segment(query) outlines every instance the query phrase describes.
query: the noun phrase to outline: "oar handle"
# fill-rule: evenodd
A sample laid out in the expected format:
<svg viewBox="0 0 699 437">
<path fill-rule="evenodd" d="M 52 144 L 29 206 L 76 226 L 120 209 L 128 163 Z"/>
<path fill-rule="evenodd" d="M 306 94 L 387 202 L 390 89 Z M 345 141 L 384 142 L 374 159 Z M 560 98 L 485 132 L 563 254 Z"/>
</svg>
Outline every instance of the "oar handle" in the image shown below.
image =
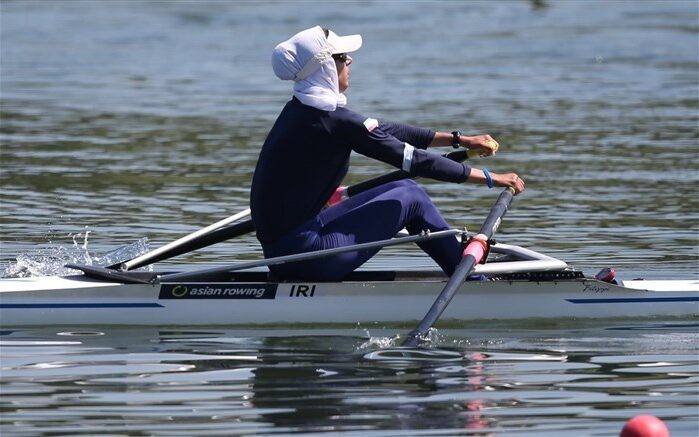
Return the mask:
<svg viewBox="0 0 699 437">
<path fill-rule="evenodd" d="M 498 228 L 513 199 L 514 189 L 507 187 L 499 196 L 482 225 L 479 233 L 465 248 L 460 262 L 444 288 L 418 326 L 406 336 L 403 346 L 417 346 L 419 338 L 423 336 L 440 317 L 464 281 L 473 271 L 476 265 L 480 262 L 486 251 L 483 242 L 491 239 Z"/>
</svg>

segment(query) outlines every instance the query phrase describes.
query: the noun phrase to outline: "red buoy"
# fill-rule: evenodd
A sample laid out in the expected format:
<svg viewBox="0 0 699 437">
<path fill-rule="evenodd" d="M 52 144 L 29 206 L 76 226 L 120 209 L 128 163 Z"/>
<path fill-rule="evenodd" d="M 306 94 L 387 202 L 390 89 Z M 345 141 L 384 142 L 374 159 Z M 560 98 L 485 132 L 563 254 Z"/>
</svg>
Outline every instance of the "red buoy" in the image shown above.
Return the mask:
<svg viewBox="0 0 699 437">
<path fill-rule="evenodd" d="M 620 437 L 671 437 L 668 429 L 662 420 L 652 415 L 639 415 L 630 419 L 625 425 L 620 433 Z"/>
</svg>

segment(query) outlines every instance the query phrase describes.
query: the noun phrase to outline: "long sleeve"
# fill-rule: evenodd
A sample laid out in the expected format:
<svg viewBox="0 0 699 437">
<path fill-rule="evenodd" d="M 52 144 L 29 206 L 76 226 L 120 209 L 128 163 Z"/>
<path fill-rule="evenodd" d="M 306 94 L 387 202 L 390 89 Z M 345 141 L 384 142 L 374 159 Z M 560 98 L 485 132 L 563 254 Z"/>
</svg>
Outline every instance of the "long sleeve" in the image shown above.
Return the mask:
<svg viewBox="0 0 699 437">
<path fill-rule="evenodd" d="M 385 120 L 379 120 L 379 128 L 384 132 L 404 142 L 406 142 L 420 149 L 426 149 L 434 138 L 435 133 L 433 130 Z"/>
<path fill-rule="evenodd" d="M 395 123 L 377 124 L 358 114 L 347 110 L 342 118 L 341 129 L 341 138 L 346 138 L 354 151 L 361 154 L 381 161 L 408 172 L 413 175 L 444 181 L 461 183 L 466 181 L 470 174 L 470 168 L 463 164 L 448 159 L 438 154 L 425 151 L 419 147 L 430 143 L 435 132 L 429 130 Z M 387 132 L 384 127 L 398 133 L 402 138 L 397 137 Z M 408 138 L 419 141 L 417 145 L 403 139 Z"/>
</svg>

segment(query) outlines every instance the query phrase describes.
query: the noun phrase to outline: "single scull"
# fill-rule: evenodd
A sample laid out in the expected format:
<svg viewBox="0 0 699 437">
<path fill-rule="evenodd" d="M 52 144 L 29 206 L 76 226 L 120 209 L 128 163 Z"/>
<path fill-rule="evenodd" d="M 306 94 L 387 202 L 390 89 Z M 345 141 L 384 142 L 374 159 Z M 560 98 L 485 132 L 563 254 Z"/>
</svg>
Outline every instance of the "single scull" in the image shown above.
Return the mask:
<svg viewBox="0 0 699 437">
<path fill-rule="evenodd" d="M 49 325 L 217 325 L 246 326 L 276 324 L 406 322 L 419 320 L 449 279 L 439 270 L 357 271 L 343 282 L 303 282 L 274 280 L 266 269 L 254 268 L 229 272 L 214 271 L 190 281 L 184 273 L 183 280 L 147 282 L 154 277 L 166 278 L 172 273 L 120 272 L 144 283 L 131 283 L 91 278 L 87 275 L 1 279 L 0 284 L 0 323 L 3 327 Z M 560 260 L 517 246 L 498 243 L 493 245 L 487 263 L 476 266 L 471 280 L 464 282 L 441 319 L 467 321 L 488 319 L 509 320 L 533 318 L 599 318 L 677 316 L 696 318 L 699 314 L 699 280 L 636 280 L 611 283 L 587 277 Z"/>
<path fill-rule="evenodd" d="M 181 272 L 141 272 L 133 269 L 219 242 L 252 231 L 254 227 L 246 210 L 136 258 L 107 267 L 70 265 L 83 273 L 69 276 L 0 279 L 0 323 L 2 327 L 50 325 L 228 325 L 247 326 L 277 324 L 406 322 L 423 320 L 411 334 L 414 341 L 440 318 L 465 321 L 489 319 L 506 320 L 537 318 L 598 318 L 675 316 L 696 318 L 699 314 L 699 280 L 617 281 L 610 277 L 587 277 L 561 260 L 518 246 L 492 242 L 491 236 L 500 223 L 512 197 L 503 191 L 478 234 L 487 241 L 482 250 L 467 242 L 461 272 L 449 279 L 439 269 L 420 270 L 410 269 L 381 271 L 359 270 L 340 282 L 322 282 L 283 280 L 271 276 L 265 266 L 333 255 L 346 251 L 363 250 L 439 238 L 469 237 L 460 230 L 447 230 L 263 260 L 239 262 L 232 265 Z M 397 171 L 341 190 L 339 198 L 348 197 L 382 183 L 412 176 L 404 171 Z M 460 161 L 467 158 L 467 151 L 456 151 L 445 156 Z M 485 264 L 473 264 L 486 258 Z"/>
</svg>

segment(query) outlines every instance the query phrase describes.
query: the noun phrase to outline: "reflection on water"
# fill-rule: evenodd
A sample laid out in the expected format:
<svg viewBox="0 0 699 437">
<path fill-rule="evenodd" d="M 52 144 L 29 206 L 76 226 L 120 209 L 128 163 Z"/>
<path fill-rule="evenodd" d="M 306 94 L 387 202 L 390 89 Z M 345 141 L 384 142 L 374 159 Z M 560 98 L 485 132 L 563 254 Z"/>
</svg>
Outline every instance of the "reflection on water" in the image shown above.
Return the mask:
<svg viewBox="0 0 699 437">
<path fill-rule="evenodd" d="M 242 332 L 221 330 L 121 329 L 66 331 L 44 329 L 3 332 L 0 345 L 2 353 L 3 431 L 22 430 L 27 433 L 140 433 L 153 434 L 220 433 L 359 432 L 370 435 L 389 430 L 399 436 L 431 430 L 430 435 L 452 435 L 460 430 L 500 434 L 525 431 L 531 435 L 573 433 L 615 435 L 629 417 L 641 413 L 663 416 L 674 435 L 689 435 L 697 430 L 697 389 L 699 366 L 696 324 L 685 322 L 654 322 L 632 327 L 636 335 L 630 340 L 624 324 L 608 322 L 607 326 L 563 324 L 561 328 L 523 328 L 513 332 L 492 326 L 446 330 L 440 334 L 442 340 L 426 349 L 367 346 L 393 336 L 395 331 L 320 330 L 306 331 L 274 329 Z"/>
</svg>

